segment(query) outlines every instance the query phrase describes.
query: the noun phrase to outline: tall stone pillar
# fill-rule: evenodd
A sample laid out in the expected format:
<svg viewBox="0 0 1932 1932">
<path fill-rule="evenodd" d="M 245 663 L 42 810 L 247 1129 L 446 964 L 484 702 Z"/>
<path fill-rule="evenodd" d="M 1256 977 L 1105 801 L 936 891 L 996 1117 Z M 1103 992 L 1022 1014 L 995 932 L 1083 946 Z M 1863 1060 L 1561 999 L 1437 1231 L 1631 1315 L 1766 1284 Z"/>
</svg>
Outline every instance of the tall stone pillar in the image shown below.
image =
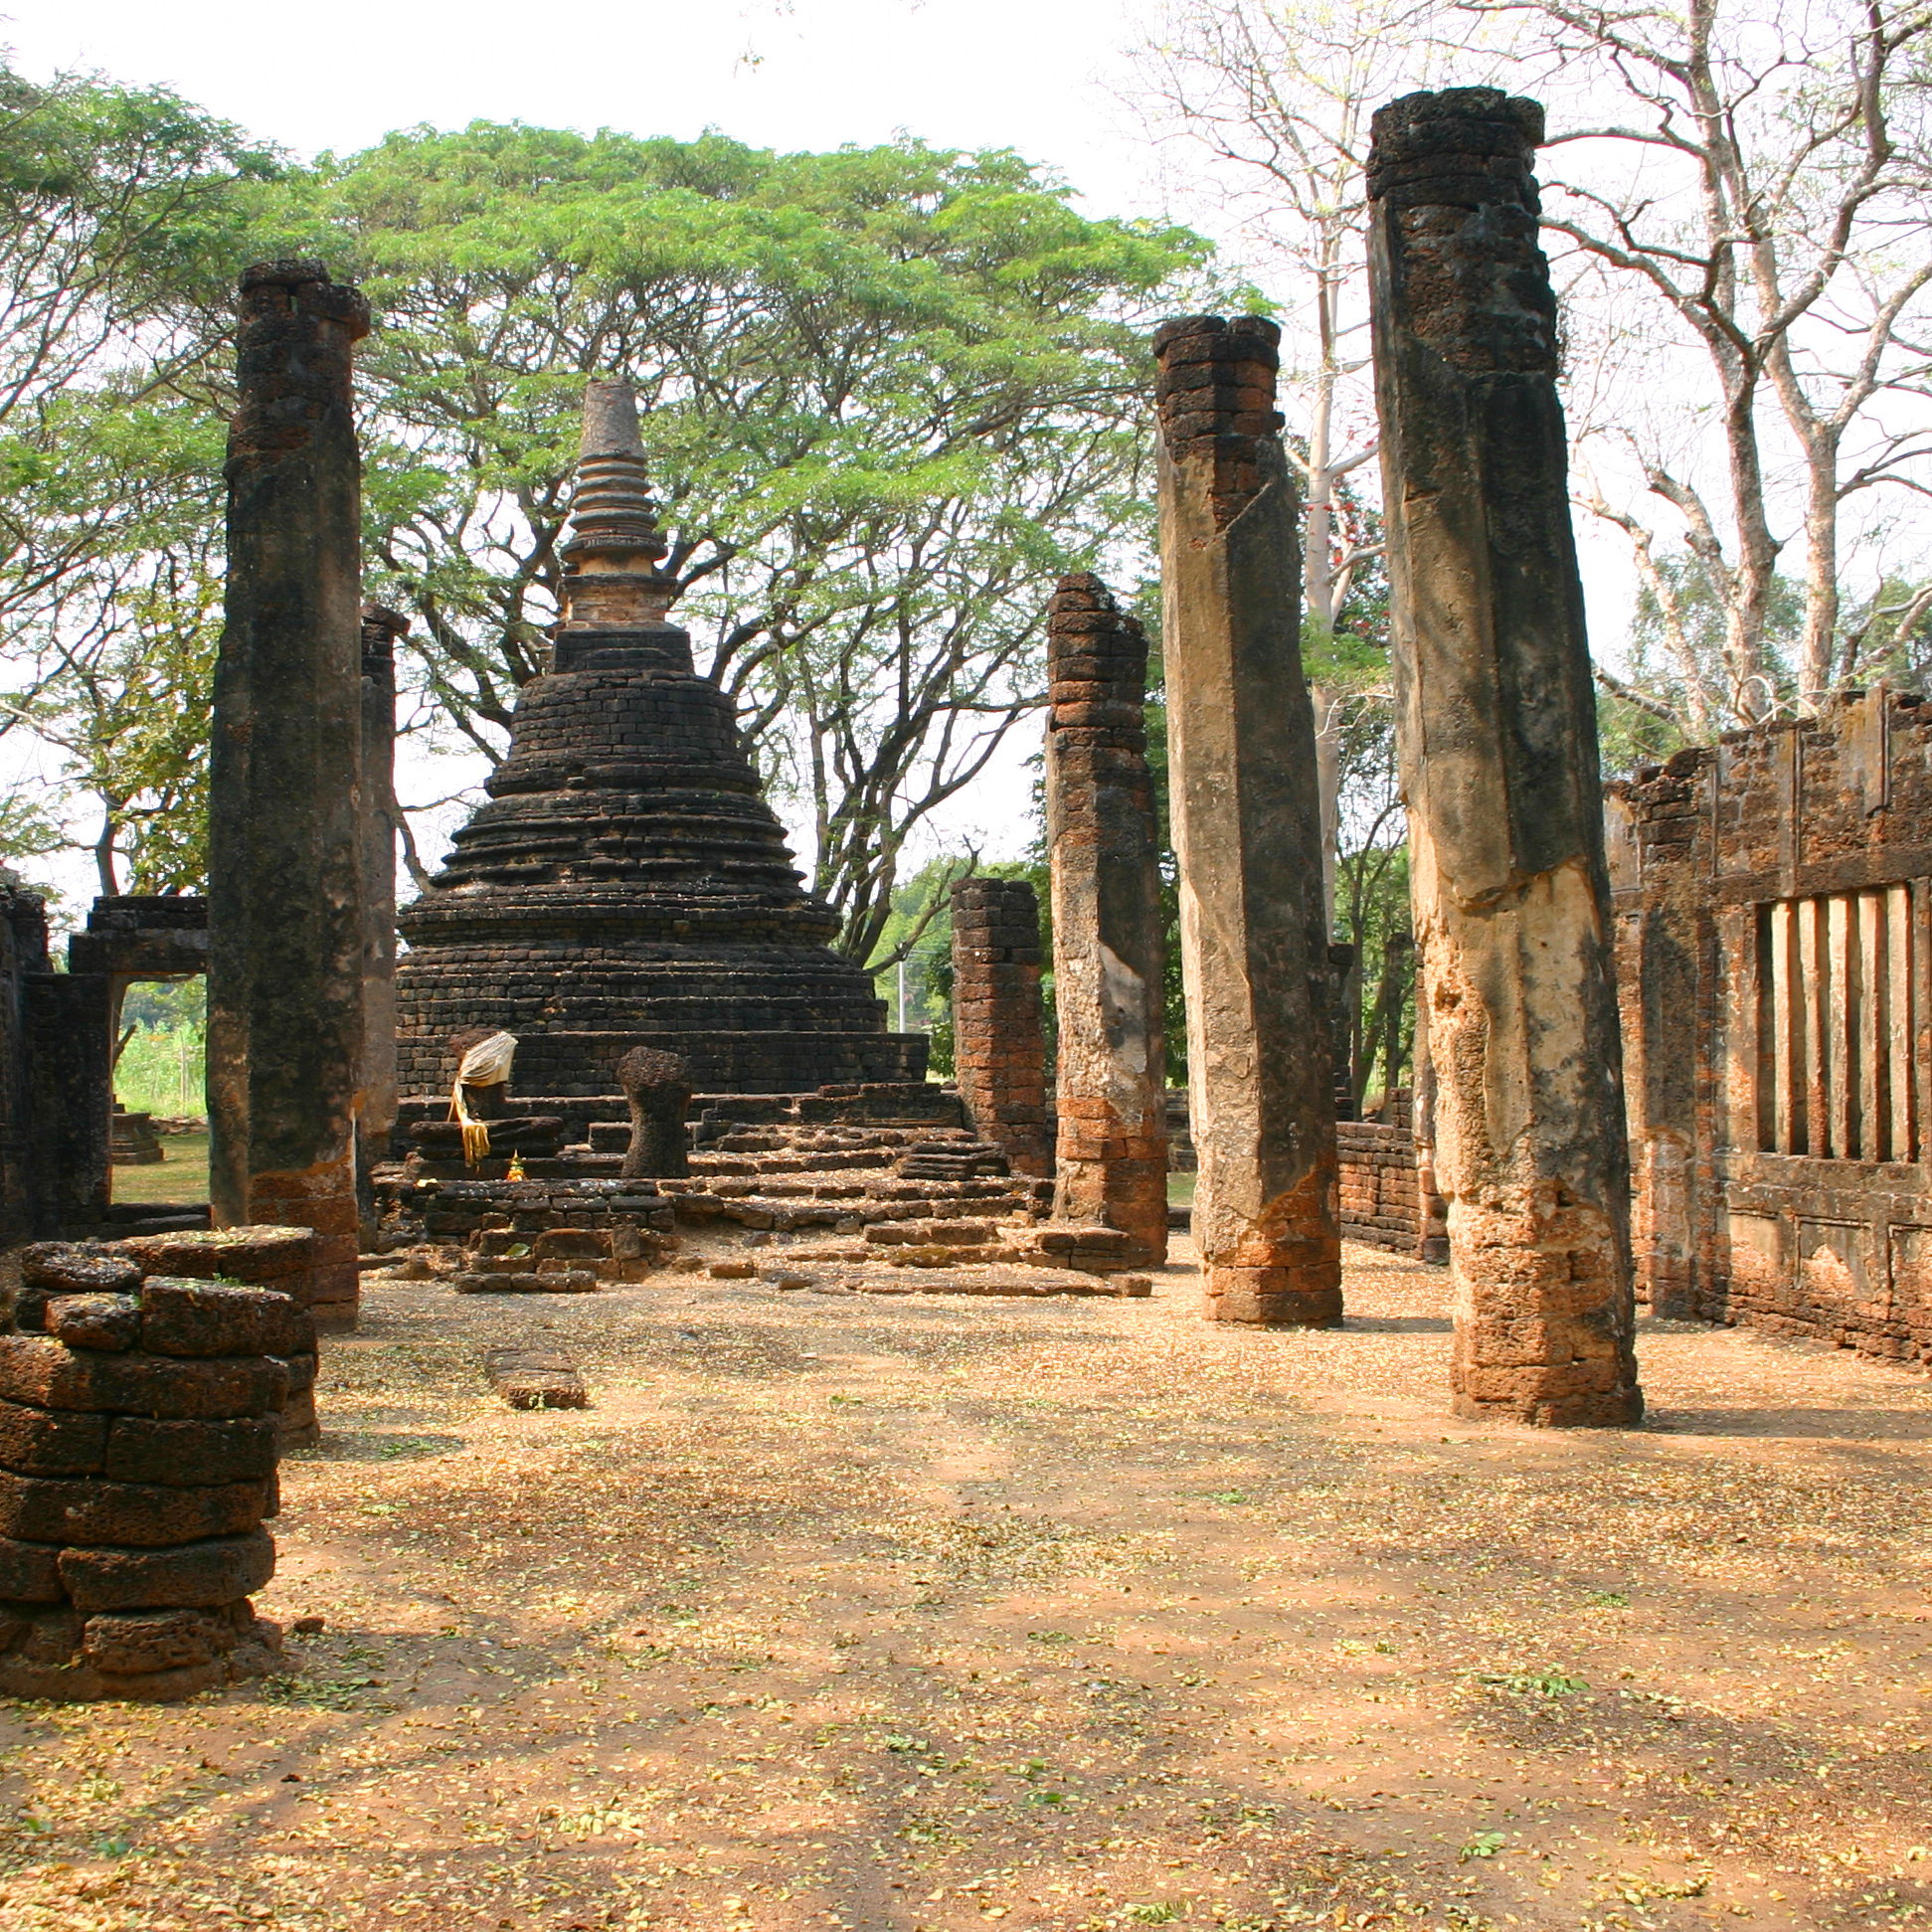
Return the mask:
<svg viewBox="0 0 1932 1932">
<path fill-rule="evenodd" d="M 960 1094 L 980 1137 L 1005 1151 L 1014 1173 L 1043 1178 L 1053 1171 L 1046 1126 L 1046 1078 L 1037 897 L 1032 886 L 1023 880 L 974 877 L 958 882 L 952 889 L 955 1056 Z"/>
<path fill-rule="evenodd" d="M 227 622 L 216 668 L 211 776 L 209 1058 L 212 1204 L 218 1226 L 273 1223 L 315 1230 L 317 1327 L 346 1327 L 355 1317 L 357 1236 L 354 1134 L 363 1045 L 359 458 L 351 408 L 352 346 L 369 329 L 368 305 L 357 289 L 332 283 L 320 262 L 258 263 L 241 278 L 238 410 L 229 432 Z"/>
<path fill-rule="evenodd" d="M 1315 730 L 1300 654 L 1300 578 L 1296 494 L 1274 412 L 1279 330 L 1263 318 L 1193 317 L 1166 323 L 1156 332 L 1164 664 L 1168 711 L 1171 824 L 1179 871 L 1192 1132 L 1200 1169 L 1193 1216 L 1210 1319 L 1327 1325 L 1341 1319 L 1336 1141 Z"/>
<path fill-rule="evenodd" d="M 1120 612 L 1098 577 L 1062 577 L 1050 607 L 1048 637 L 1050 704 L 1046 736 L 1046 812 L 1051 872 L 1057 1036 L 1056 1218 L 1105 1224 L 1132 1237 L 1126 1266 L 1160 1266 L 1167 1251 L 1167 1178 L 1163 1031 L 1163 960 L 1157 822 L 1145 749 L 1146 640 L 1138 619 Z"/>
<path fill-rule="evenodd" d="M 411 625 L 406 615 L 367 602 L 361 609 L 361 843 L 363 1031 L 361 1093 L 356 1142 L 360 1237 L 365 1249 L 375 1246 L 375 1205 L 370 1177 L 374 1165 L 390 1157 L 390 1137 L 398 1116 L 396 861 L 396 812 L 394 789 L 396 687 L 395 646 Z"/>
<path fill-rule="evenodd" d="M 1433 1093 L 1434 1173 L 1445 1198 L 1456 1303 L 1453 1383 L 1457 1411 L 1551 1425 L 1632 1424 L 1643 1414 L 1634 1356 L 1625 1116 L 1592 681 L 1568 504 L 1564 427 L 1556 390 L 1556 307 L 1537 239 L 1538 199 L 1531 163 L 1544 120 L 1536 102 L 1473 88 L 1407 95 L 1377 111 L 1370 162 L 1372 313 L 1393 607 L 1397 719 Z"/>
</svg>

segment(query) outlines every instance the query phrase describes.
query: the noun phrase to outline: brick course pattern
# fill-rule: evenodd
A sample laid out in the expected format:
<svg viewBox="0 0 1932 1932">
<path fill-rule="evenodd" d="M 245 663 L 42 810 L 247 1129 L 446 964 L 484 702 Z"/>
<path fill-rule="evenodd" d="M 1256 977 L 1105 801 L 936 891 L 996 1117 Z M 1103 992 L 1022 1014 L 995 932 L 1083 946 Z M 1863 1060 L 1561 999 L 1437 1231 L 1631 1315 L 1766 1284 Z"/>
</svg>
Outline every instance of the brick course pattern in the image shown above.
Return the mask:
<svg viewBox="0 0 1932 1932">
<path fill-rule="evenodd" d="M 1833 1343 L 1885 1359 L 1932 1363 L 1932 1191 L 1925 1163 L 1932 1092 L 1932 703 L 1878 689 L 1834 701 L 1819 717 L 1732 734 L 1606 789 L 1626 1057 L 1638 1287 L 1660 1314 L 1727 1322 Z"/>
<path fill-rule="evenodd" d="M 688 632 L 664 620 L 676 584 L 653 567 L 665 547 L 650 516 L 632 407 L 599 382 L 587 403 L 586 444 L 566 561 L 565 612 L 544 673 L 522 688 L 508 755 L 487 784 L 489 799 L 458 832 L 436 888 L 403 910 L 399 923 L 411 949 L 398 972 L 399 1080 L 407 1097 L 448 1092 L 448 1036 L 472 1026 L 517 1033 L 516 1085 L 540 1114 L 548 1101 L 604 1097 L 622 1112 L 615 1068 L 625 1051 L 645 1046 L 683 1055 L 701 1091 L 797 1092 L 836 1082 L 917 1080 L 925 1074 L 925 1037 L 886 1033 L 885 1008 L 863 968 L 829 949 L 838 925 L 832 909 L 805 893 L 739 731 L 731 698 L 694 669 Z"/>
<path fill-rule="evenodd" d="M 1407 1129 L 1377 1122 L 1340 1122 L 1337 1127 L 1339 1165 L 1339 1209 L 1342 1238 L 1398 1253 L 1418 1254 L 1422 1236 L 1415 1143 Z"/>
<path fill-rule="evenodd" d="M 425 1240 L 464 1248 L 463 1270 L 452 1283 L 462 1293 L 591 1292 L 602 1282 L 642 1282 L 672 1248 L 673 1203 L 652 1182 L 601 1179 L 524 1181 L 423 1178 L 386 1168 L 378 1184 L 385 1242 L 395 1247 Z"/>
<path fill-rule="evenodd" d="M 958 882 L 952 890 L 955 1053 L 959 1090 L 972 1124 L 984 1141 L 1002 1149 L 1016 1174 L 1043 1177 L 1053 1172 L 1047 1126 L 1045 1053 L 1037 896 L 1025 880 L 976 878 Z"/>
<path fill-rule="evenodd" d="M 1052 884 L 1057 1031 L 1055 1212 L 1061 1219 L 1107 1226 L 1127 1234 L 1133 1266 L 1160 1266 L 1165 1260 L 1167 1227 L 1163 1015 L 1163 956 L 1155 808 L 1145 741 L 1146 638 L 1138 619 L 1121 612 L 1100 579 L 1085 574 L 1062 578 L 1050 605 L 1048 649 L 1050 707 L 1046 733 L 1047 822 Z"/>
<path fill-rule="evenodd" d="M 263 1522 L 277 1511 L 278 1415 L 290 1390 L 290 1361 L 314 1353 L 313 1324 L 289 1296 L 258 1287 L 144 1275 L 137 1260 L 103 1246 L 46 1243 L 24 1250 L 14 1331 L 0 1336 L 0 1694 L 29 1698 L 172 1700 L 283 1668 L 277 1627 L 257 1618 L 248 1598 L 273 1575 L 275 1545 Z"/>
</svg>

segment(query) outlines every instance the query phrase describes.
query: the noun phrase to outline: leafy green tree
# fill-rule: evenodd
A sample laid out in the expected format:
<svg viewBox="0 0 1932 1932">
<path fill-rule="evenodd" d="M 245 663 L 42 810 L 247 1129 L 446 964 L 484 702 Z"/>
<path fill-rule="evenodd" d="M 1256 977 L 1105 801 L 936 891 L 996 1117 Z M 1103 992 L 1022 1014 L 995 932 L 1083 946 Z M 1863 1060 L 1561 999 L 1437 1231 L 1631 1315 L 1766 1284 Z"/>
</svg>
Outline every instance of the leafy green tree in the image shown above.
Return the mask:
<svg viewBox="0 0 1932 1932">
<path fill-rule="evenodd" d="M 199 890 L 205 876 L 207 749 L 213 664 L 220 628 L 221 424 L 205 407 L 181 397 L 134 397 L 113 377 L 61 399 L 44 413 L 54 456 L 40 514 L 52 517 L 63 502 L 93 522 L 93 540 L 41 595 L 16 609 L 7 652 L 13 690 L 0 703 L 0 725 L 27 727 L 58 755 L 60 768 L 49 817 L 81 816 L 88 829 L 41 840 L 42 851 L 80 844 L 92 853 L 99 892 Z"/>
<path fill-rule="evenodd" d="M 1683 746 L 1708 742 L 1736 709 L 1714 695 L 1726 688 L 1731 617 L 1726 588 L 1714 579 L 1704 560 L 1690 551 L 1666 551 L 1647 556 L 1631 627 L 1626 674 L 1618 675 L 1598 666 L 1600 754 L 1606 778 L 1667 757 Z M 1766 718 L 1791 705 L 1796 697 L 1796 651 L 1804 623 L 1805 598 L 1801 587 L 1781 576 L 1773 578 L 1766 597 L 1755 686 L 1747 701 L 1752 715 Z"/>
<path fill-rule="evenodd" d="M 259 195 L 262 231 L 362 277 L 382 322 L 360 359 L 371 448 L 369 549 L 387 600 L 413 612 L 424 678 L 454 729 L 493 756 L 554 616 L 581 380 L 594 371 L 631 376 L 702 666 L 736 697 L 767 772 L 810 816 L 815 888 L 843 911 L 847 951 L 876 961 L 909 833 L 985 771 L 1009 731 L 1042 701 L 1042 614 L 1053 576 L 1147 538 L 1146 330 L 1157 316 L 1204 298 L 1207 245 L 1183 230 L 1083 217 L 1067 189 L 1011 153 L 938 150 L 909 139 L 878 148 L 781 156 L 712 135 L 690 142 L 480 124 L 452 134 L 413 131 L 277 182 Z"/>
<path fill-rule="evenodd" d="M 36 731 L 64 758 L 56 794 L 0 822 L 9 856 L 45 853 L 70 842 L 62 821 L 74 790 L 89 791 L 100 810 L 92 843 L 103 890 L 116 890 L 121 859 L 141 889 L 174 889 L 199 883 L 207 674 L 213 641 L 205 626 L 220 488 L 220 420 L 194 392 L 217 339 L 196 314 L 198 293 L 241 250 L 244 191 L 272 174 L 273 158 L 165 89 L 136 89 L 71 75 L 39 87 L 0 66 L 0 731 Z"/>
</svg>

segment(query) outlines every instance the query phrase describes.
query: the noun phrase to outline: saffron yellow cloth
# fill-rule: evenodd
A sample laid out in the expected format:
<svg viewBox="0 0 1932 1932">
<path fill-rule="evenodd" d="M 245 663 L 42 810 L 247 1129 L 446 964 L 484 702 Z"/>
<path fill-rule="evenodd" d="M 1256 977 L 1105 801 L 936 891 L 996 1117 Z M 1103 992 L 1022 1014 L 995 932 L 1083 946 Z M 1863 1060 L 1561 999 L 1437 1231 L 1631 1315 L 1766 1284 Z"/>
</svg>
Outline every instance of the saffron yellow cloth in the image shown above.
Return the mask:
<svg viewBox="0 0 1932 1932">
<path fill-rule="evenodd" d="M 469 1049 L 461 1060 L 453 1087 L 449 1117 L 461 1124 L 463 1154 L 466 1164 L 476 1164 L 489 1155 L 490 1145 L 487 1125 L 470 1114 L 464 1094 L 464 1086 L 493 1086 L 508 1082 L 518 1037 L 501 1030 Z"/>
</svg>

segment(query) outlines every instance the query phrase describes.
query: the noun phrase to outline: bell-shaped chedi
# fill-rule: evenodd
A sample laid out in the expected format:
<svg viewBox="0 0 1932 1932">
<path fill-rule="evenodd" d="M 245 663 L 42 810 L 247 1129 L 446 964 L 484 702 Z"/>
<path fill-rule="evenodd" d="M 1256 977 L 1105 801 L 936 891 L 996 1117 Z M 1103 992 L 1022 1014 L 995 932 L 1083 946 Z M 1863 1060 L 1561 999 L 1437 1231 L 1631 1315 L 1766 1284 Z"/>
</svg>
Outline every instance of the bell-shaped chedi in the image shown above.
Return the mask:
<svg viewBox="0 0 1932 1932">
<path fill-rule="evenodd" d="M 926 1039 L 885 1032 L 885 1009 L 864 969 L 829 949 L 837 916 L 805 892 L 739 733 L 731 698 L 694 670 L 689 634 L 666 620 L 677 592 L 647 487 L 633 398 L 625 382 L 592 381 L 587 394 L 583 444 L 550 668 L 521 691 L 508 755 L 488 783 L 489 799 L 460 831 L 434 888 L 399 915 L 410 950 L 399 968 L 400 1069 L 404 1092 L 422 1097 L 448 1090 L 448 1036 L 477 1025 L 516 1033 L 518 1103 L 608 1097 L 621 1114 L 615 1067 L 626 1051 L 643 1046 L 684 1056 L 699 1092 L 796 1092 L 834 1083 L 922 1079 Z"/>
</svg>

